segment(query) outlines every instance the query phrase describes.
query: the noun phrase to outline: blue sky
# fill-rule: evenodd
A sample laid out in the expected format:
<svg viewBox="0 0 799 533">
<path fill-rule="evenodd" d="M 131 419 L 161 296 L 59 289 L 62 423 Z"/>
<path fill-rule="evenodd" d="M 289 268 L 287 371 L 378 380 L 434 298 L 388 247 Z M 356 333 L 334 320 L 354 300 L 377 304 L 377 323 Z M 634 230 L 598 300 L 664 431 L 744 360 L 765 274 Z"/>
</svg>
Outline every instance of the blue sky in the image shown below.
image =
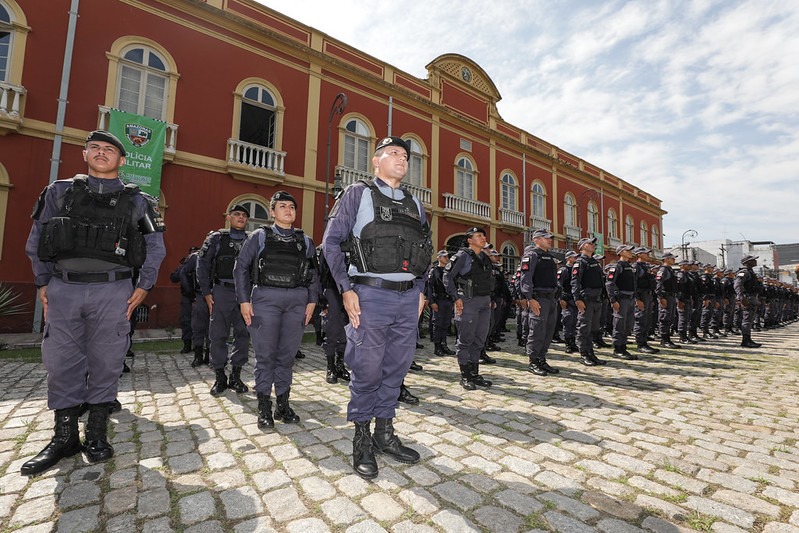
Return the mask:
<svg viewBox="0 0 799 533">
<path fill-rule="evenodd" d="M 362 0 L 315 1 L 277 0 L 262 3 L 418 77 L 426 77 L 425 65 L 443 53 L 459 53 L 475 61 L 489 74 L 503 97 L 497 108 L 504 119 L 654 194 L 663 200 L 665 245 L 678 244 L 685 229 L 697 230 L 695 241 L 729 238 L 782 243 L 799 242 L 799 3 L 792 0 L 595 1 L 481 0 L 405 2 L 378 2 Z"/>
</svg>

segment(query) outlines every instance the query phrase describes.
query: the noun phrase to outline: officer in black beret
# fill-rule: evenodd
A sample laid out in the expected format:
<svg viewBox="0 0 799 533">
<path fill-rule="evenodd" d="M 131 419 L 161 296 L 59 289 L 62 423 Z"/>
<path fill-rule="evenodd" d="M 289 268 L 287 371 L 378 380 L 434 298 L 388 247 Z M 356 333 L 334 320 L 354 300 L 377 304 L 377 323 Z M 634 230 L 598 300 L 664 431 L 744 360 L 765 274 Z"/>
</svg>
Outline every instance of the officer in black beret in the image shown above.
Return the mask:
<svg viewBox="0 0 799 533">
<path fill-rule="evenodd" d="M 655 292 L 659 305 L 659 309 L 658 320 L 661 338 L 660 345 L 669 348 L 681 348 L 681 346 L 672 342 L 670 337 L 673 323 L 678 292 L 679 290 L 675 273 L 672 267 L 675 262 L 675 257 L 672 253 L 668 252 L 662 255 L 662 263 L 659 267 L 655 276 L 656 281 Z"/>
<path fill-rule="evenodd" d="M 450 259 L 450 253 L 446 250 L 440 250 L 437 254 L 437 264 L 430 269 L 428 277 L 427 289 L 432 315 L 433 339 L 435 349 L 434 353 L 438 356 L 452 355 L 456 354 L 447 346 L 447 337 L 453 316 L 453 302 L 444 285 L 443 280 L 444 270 Z"/>
<path fill-rule="evenodd" d="M 573 250 L 569 250 L 565 255 L 566 264 L 559 267 L 557 277 L 560 290 L 561 321 L 563 329 L 565 348 L 565 352 L 569 354 L 580 352 L 576 342 L 576 322 L 578 313 L 571 290 L 571 274 L 573 265 L 577 259 L 579 254 Z"/>
<path fill-rule="evenodd" d="M 633 253 L 638 257 L 633 266 L 636 278 L 636 304 L 634 312 L 635 323 L 633 328 L 633 332 L 637 346 L 637 352 L 647 354 L 654 354 L 660 351 L 649 345 L 648 340 L 649 333 L 652 329 L 654 310 L 653 306 L 655 283 L 655 279 L 652 273 L 652 250 L 642 246 L 634 249 Z"/>
<path fill-rule="evenodd" d="M 583 238 L 578 243 L 578 250 L 581 254 L 572 266 L 571 290 L 578 311 L 577 326 L 577 343 L 580 350 L 582 363 L 587 366 L 605 365 L 606 361 L 596 358 L 592 344 L 592 339 L 598 335 L 600 330 L 601 308 L 601 297 L 604 282 L 601 264 L 594 257 L 597 238 Z"/>
<path fill-rule="evenodd" d="M 742 311 L 741 333 L 742 337 L 741 347 L 752 348 L 760 348 L 761 344 L 753 341 L 751 335 L 754 320 L 759 297 L 762 287 L 753 269 L 757 264 L 758 256 L 746 255 L 741 259 L 742 266 L 735 275 L 734 288 L 738 305 Z"/>
</svg>

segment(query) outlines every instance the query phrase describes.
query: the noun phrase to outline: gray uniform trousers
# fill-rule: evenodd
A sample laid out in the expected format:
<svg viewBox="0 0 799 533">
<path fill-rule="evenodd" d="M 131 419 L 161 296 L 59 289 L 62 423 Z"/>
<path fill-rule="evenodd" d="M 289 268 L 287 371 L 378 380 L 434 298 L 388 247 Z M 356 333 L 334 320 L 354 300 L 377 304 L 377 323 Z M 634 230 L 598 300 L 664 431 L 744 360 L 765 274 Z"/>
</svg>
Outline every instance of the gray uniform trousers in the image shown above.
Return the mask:
<svg viewBox="0 0 799 533">
<path fill-rule="evenodd" d="M 201 347 L 207 345 L 209 330 L 210 314 L 207 303 L 200 293 L 198 293 L 192 306 L 191 322 L 192 332 L 192 343 L 194 347 Z"/>
<path fill-rule="evenodd" d="M 637 345 L 641 346 L 648 343 L 648 335 L 651 328 L 652 312 L 652 304 L 653 296 L 650 291 L 640 293 L 640 297 L 644 304 L 644 309 L 642 310 L 635 306 L 634 309 L 634 314 L 635 322 L 633 330 Z"/>
<path fill-rule="evenodd" d="M 744 335 L 751 335 L 752 328 L 753 324 L 756 319 L 757 305 L 756 306 L 757 296 L 747 296 L 750 305 L 744 305 L 742 301 L 740 305 L 742 315 L 741 320 L 741 333 Z"/>
<path fill-rule="evenodd" d="M 212 308 L 209 328 L 210 348 L 210 364 L 215 369 L 224 369 L 228 360 L 227 340 L 232 326 L 233 330 L 233 347 L 230 354 L 231 365 L 235 367 L 243 367 L 248 361 L 249 335 L 247 328 L 241 313 L 239 303 L 236 297 L 234 288 L 217 283 L 214 287 L 213 292 L 214 303 Z"/>
<path fill-rule="evenodd" d="M 687 298 L 682 301 L 684 305 L 682 309 L 677 306 L 678 324 L 677 329 L 681 336 L 687 336 L 691 327 L 693 307 L 693 301 L 691 298 Z"/>
<path fill-rule="evenodd" d="M 619 346 L 627 344 L 627 337 L 632 333 L 634 322 L 636 306 L 634 296 L 620 295 L 618 300 L 619 306 L 619 311 L 613 311 L 613 331 L 612 338 L 614 346 Z"/>
<path fill-rule="evenodd" d="M 599 331 L 603 302 L 598 295 L 595 297 L 588 297 L 584 300 L 585 306 L 585 310 L 578 313 L 576 330 L 577 343 L 581 354 L 590 353 L 592 346 L 592 332 Z"/>
<path fill-rule="evenodd" d="M 292 383 L 295 355 L 301 344 L 305 323 L 305 314 L 308 301 L 308 291 L 307 287 L 287 288 L 267 287 L 256 286 L 253 290 L 251 297 L 253 312 L 252 322 L 248 328 L 255 354 L 254 378 L 256 392 L 270 396 L 273 384 L 276 397 L 288 391 Z"/>
<path fill-rule="evenodd" d="M 540 314 L 536 315 L 532 310 L 528 310 L 529 330 L 526 346 L 526 353 L 530 361 L 536 361 L 545 360 L 547 352 L 552 340 L 557 323 L 557 311 L 559 307 L 559 301 L 553 296 L 540 296 L 536 295 L 536 299 L 540 305 Z"/>
<path fill-rule="evenodd" d="M 660 334 L 663 336 L 671 334 L 671 326 L 673 321 L 676 305 L 676 299 L 674 295 L 665 295 L 664 298 L 667 302 L 665 308 L 658 303 L 658 318 L 660 326 Z"/>
<path fill-rule="evenodd" d="M 568 299 L 566 308 L 561 310 L 561 316 L 564 338 L 576 338 L 576 326 L 578 311 L 575 303 L 573 299 Z"/>
<path fill-rule="evenodd" d="M 54 276 L 47 286 L 47 316 L 41 348 L 43 363 L 47 371 L 48 409 L 66 409 L 86 403 L 95 404 L 110 402 L 117 398 L 118 383 L 126 353 L 130 345 L 130 321 L 126 318 L 127 302 L 134 291 L 130 279 L 96 283 L 66 282 Z"/>
<path fill-rule="evenodd" d="M 454 316 L 458 326 L 458 335 L 456 345 L 456 356 L 459 364 L 478 363 L 490 327 L 491 311 L 491 300 L 489 295 L 483 296 L 474 296 L 470 298 L 463 297 L 463 309 L 460 316 Z"/>
</svg>

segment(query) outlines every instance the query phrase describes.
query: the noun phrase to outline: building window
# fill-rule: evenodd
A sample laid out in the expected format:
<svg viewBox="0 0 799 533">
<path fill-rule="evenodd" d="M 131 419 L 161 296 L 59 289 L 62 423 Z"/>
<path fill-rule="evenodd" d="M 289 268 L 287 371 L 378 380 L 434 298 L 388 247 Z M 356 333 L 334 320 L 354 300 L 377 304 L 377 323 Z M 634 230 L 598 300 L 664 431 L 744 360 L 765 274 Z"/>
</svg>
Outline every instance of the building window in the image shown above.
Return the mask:
<svg viewBox="0 0 799 533">
<path fill-rule="evenodd" d="M 263 199 L 243 198 L 238 198 L 231 202 L 227 211 L 234 205 L 238 204 L 248 209 L 250 216 L 247 223 L 246 231 L 252 231 L 258 228 L 262 225 L 270 223 L 271 221 L 269 213 L 268 205 Z"/>
<path fill-rule="evenodd" d="M 408 139 L 403 139 L 408 143 L 411 152 L 408 162 L 408 171 L 405 180 L 408 184 L 419 187 L 424 187 L 424 155 L 420 143 L 414 139 L 410 138 Z"/>
<path fill-rule="evenodd" d="M 254 85 L 246 88 L 243 92 L 240 114 L 239 135 L 239 140 L 245 142 L 269 148 L 276 148 L 276 142 L 278 115 L 276 101 L 270 91 L 262 86 Z"/>
<path fill-rule="evenodd" d="M 546 218 L 546 194 L 542 184 L 535 182 L 532 187 L 532 215 L 537 217 Z"/>
<path fill-rule="evenodd" d="M 640 226 L 640 245 L 646 247 L 647 245 L 648 240 L 647 237 L 648 233 L 647 229 L 647 225 L 645 221 L 641 221 Z"/>
<path fill-rule="evenodd" d="M 11 55 L 14 33 L 11 16 L 9 12 L 4 5 L 0 2 L 0 81 L 8 81 L 8 74 L 10 65 Z"/>
<path fill-rule="evenodd" d="M 571 193 L 567 193 L 564 198 L 564 213 L 565 225 L 569 226 L 576 227 L 577 223 L 577 211 L 576 202 L 574 197 Z"/>
<path fill-rule="evenodd" d="M 346 123 L 344 137 L 344 166 L 353 169 L 364 172 L 371 172 L 369 161 L 370 152 L 369 147 L 370 139 L 369 130 L 365 124 L 359 119 L 351 119 Z"/>
<path fill-rule="evenodd" d="M 457 162 L 455 185 L 455 192 L 456 196 L 470 199 L 474 199 L 474 168 L 470 160 L 465 157 L 460 157 Z"/>
<path fill-rule="evenodd" d="M 517 211 L 517 185 L 516 180 L 512 174 L 505 172 L 501 178 L 501 187 L 502 209 Z"/>
<path fill-rule="evenodd" d="M 589 235 L 594 235 L 599 232 L 599 211 L 597 206 L 594 201 L 589 201 L 587 208 L 587 231 Z"/>
<path fill-rule="evenodd" d="M 518 252 L 515 247 L 511 244 L 505 244 L 502 248 L 501 252 L 502 254 L 502 262 L 505 273 L 509 272 L 512 273 L 516 271 L 517 266 Z"/>
<path fill-rule="evenodd" d="M 659 241 L 660 243 L 659 235 L 659 231 L 657 227 L 658 226 L 653 225 L 651 229 L 652 239 L 652 248 L 655 249 L 659 249 Z"/>
<path fill-rule="evenodd" d="M 169 78 L 166 63 L 160 55 L 148 47 L 136 46 L 124 51 L 120 60 L 118 81 L 117 106 L 120 110 L 161 120 L 166 120 L 166 100 L 169 90 L 168 84 Z"/>
<path fill-rule="evenodd" d="M 609 238 L 618 238 L 618 218 L 616 212 L 612 208 L 608 210 L 608 225 L 607 230 Z"/>
<path fill-rule="evenodd" d="M 634 222 L 632 216 L 627 215 L 625 219 L 625 239 L 626 243 L 630 244 L 635 242 L 634 235 Z"/>
</svg>

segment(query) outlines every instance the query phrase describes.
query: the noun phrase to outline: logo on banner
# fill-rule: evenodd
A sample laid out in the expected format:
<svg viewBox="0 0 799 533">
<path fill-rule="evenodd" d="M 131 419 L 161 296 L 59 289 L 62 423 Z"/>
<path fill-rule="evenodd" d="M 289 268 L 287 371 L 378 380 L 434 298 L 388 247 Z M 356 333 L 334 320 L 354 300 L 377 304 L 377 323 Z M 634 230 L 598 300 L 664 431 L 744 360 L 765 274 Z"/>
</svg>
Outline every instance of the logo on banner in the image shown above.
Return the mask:
<svg viewBox="0 0 799 533">
<path fill-rule="evenodd" d="M 147 145 L 150 141 L 152 137 L 152 129 L 136 124 L 131 124 L 129 123 L 125 125 L 125 134 L 128 140 L 136 147 L 142 147 Z"/>
</svg>

